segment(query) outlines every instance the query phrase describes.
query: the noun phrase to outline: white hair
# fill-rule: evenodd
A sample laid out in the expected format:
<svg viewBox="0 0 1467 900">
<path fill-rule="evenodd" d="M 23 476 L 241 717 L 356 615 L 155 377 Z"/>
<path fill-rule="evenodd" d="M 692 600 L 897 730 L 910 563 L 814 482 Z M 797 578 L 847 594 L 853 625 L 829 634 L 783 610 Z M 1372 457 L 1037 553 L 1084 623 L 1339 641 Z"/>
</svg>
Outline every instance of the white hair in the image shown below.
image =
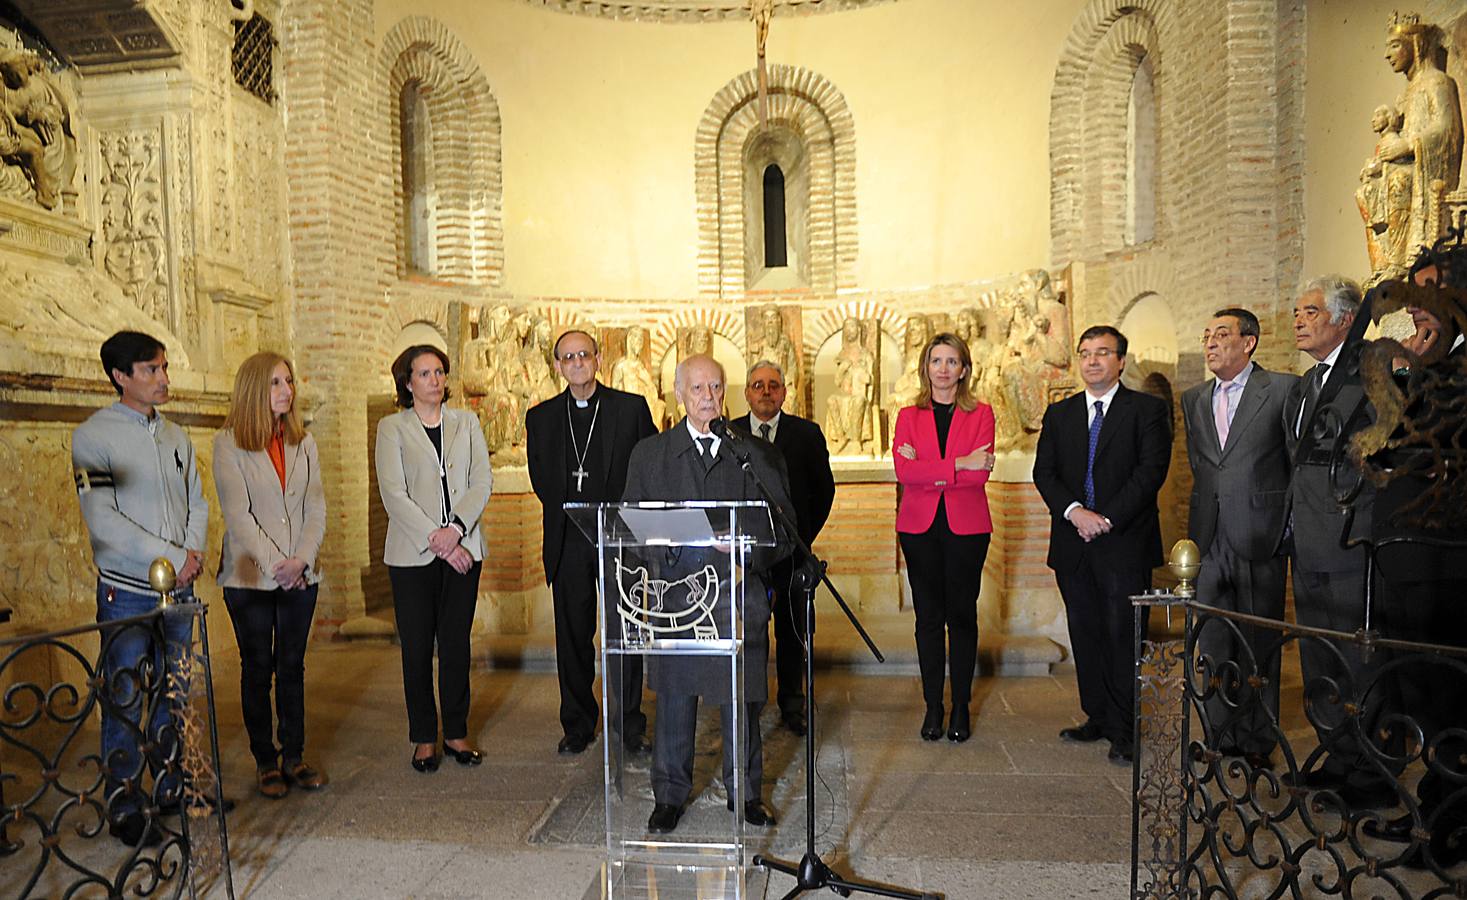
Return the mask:
<svg viewBox="0 0 1467 900">
<path fill-rule="evenodd" d="M 1339 324 L 1344 317 L 1357 315 L 1362 299 L 1362 290 L 1356 281 L 1335 273 L 1314 278 L 1307 282 L 1301 291 L 1300 296 L 1315 292 L 1321 292 L 1332 324 Z"/>
<path fill-rule="evenodd" d="M 680 391 L 687 386 L 685 376 L 687 367 L 695 361 L 702 360 L 708 362 L 718 368 L 720 383 L 727 384 L 726 372 L 722 364 L 711 356 L 699 354 L 685 358 L 678 363 L 675 370 L 674 383 L 675 390 Z"/>
</svg>

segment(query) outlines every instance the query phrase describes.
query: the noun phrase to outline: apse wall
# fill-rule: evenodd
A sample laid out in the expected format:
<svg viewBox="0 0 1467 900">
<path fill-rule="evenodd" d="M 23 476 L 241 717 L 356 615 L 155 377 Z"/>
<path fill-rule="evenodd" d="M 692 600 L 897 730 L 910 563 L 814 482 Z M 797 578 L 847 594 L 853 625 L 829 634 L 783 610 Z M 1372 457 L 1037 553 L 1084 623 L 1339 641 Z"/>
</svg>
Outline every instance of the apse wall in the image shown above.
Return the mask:
<svg viewBox="0 0 1467 900">
<path fill-rule="evenodd" d="M 694 139 L 699 122 L 720 87 L 755 65 L 754 29 L 750 22 L 675 24 L 605 20 L 554 13 L 519 3 L 452 0 L 376 0 L 377 42 L 406 16 L 428 16 L 443 24 L 470 52 L 488 80 L 502 115 L 505 288 L 522 295 L 673 298 L 697 294 L 698 223 L 694 185 Z M 857 240 L 854 284 L 871 290 L 974 281 L 1049 262 L 1048 105 L 1058 51 L 1081 2 L 1053 0 L 1017 5 L 952 0 L 906 0 L 837 14 L 774 18 L 768 43 L 768 63 L 803 67 L 823 77 L 842 95 L 854 119 Z"/>
</svg>

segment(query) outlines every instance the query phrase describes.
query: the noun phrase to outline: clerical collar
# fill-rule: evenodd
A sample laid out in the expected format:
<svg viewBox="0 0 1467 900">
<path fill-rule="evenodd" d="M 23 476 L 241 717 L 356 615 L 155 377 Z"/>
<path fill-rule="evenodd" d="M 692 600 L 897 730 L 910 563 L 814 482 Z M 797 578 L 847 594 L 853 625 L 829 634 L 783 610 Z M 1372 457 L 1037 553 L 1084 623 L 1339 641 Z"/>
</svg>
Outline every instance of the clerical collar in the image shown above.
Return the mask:
<svg viewBox="0 0 1467 900">
<path fill-rule="evenodd" d="M 575 398 L 574 394 L 570 394 L 570 398 L 576 407 L 582 409 L 588 408 L 592 400 L 595 399 L 595 387 L 593 386 L 591 395 L 584 399 Z M 599 383 L 593 381 L 593 385 L 598 385 Z M 569 388 L 567 390 L 569 394 Z"/>
</svg>

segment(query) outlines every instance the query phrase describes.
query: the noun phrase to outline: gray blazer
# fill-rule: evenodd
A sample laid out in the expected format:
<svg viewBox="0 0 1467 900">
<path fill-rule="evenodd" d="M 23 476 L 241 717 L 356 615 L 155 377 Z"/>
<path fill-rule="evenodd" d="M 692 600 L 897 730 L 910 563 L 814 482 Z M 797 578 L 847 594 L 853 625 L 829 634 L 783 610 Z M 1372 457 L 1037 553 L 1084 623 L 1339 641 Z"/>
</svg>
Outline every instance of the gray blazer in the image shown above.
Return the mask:
<svg viewBox="0 0 1467 900">
<path fill-rule="evenodd" d="M 1266 371 L 1255 364 L 1235 411 L 1226 447 L 1220 447 L 1213 412 L 1214 380 L 1208 380 L 1185 391 L 1182 400 L 1188 457 L 1194 480 L 1187 533 L 1205 555 L 1215 538 L 1221 539 L 1243 559 L 1266 560 L 1274 555 L 1286 505 L 1291 469 L 1283 423 L 1284 402 L 1299 380 L 1297 375 Z"/>
<path fill-rule="evenodd" d="M 484 559 L 485 545 L 479 521 L 491 494 L 492 478 L 485 438 L 476 416 L 470 412 L 443 407 L 443 463 L 447 478 L 450 509 L 445 517 L 437 453 L 415 412 L 410 408 L 382 419 L 378 425 L 375 462 L 380 494 L 389 518 L 383 561 L 390 566 L 423 566 L 435 559 L 428 547 L 429 534 L 456 516 L 468 530 L 459 543 L 477 560 Z"/>
<path fill-rule="evenodd" d="M 217 579 L 221 587 L 272 590 L 279 586 L 270 573 L 276 564 L 291 556 L 306 562 L 306 582 L 319 583 L 316 561 L 326 527 L 326 507 L 316 443 L 309 434 L 298 444 L 284 446 L 286 483 L 283 489 L 267 451 L 243 451 L 236 445 L 231 429 L 220 430 L 214 439 L 213 470 L 225 532 Z"/>
</svg>

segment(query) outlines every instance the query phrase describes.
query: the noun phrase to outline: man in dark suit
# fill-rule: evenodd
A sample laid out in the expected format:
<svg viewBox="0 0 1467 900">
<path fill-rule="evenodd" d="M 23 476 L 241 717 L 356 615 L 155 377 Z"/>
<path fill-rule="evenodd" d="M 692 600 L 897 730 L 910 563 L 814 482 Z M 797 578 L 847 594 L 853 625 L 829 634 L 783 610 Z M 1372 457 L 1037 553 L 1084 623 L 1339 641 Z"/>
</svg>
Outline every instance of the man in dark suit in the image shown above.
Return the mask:
<svg viewBox="0 0 1467 900">
<path fill-rule="evenodd" d="M 1170 411 L 1164 400 L 1126 388 L 1119 380 L 1125 366 L 1127 339 L 1116 328 L 1101 325 L 1084 331 L 1077 346 L 1085 390 L 1048 406 L 1043 419 L 1033 472 L 1034 482 L 1052 515 L 1048 565 L 1053 569 L 1066 609 L 1082 709 L 1088 718 L 1082 725 L 1061 730 L 1062 739 L 1086 742 L 1107 738 L 1111 743 L 1110 760 L 1128 763 L 1133 757 L 1134 687 L 1133 609 L 1129 597 L 1149 589 L 1152 569 L 1163 562 L 1156 498 L 1168 471 L 1171 449 Z"/>
<path fill-rule="evenodd" d="M 552 587 L 563 736 L 557 748 L 561 754 L 581 754 L 594 738 L 599 709 L 593 690 L 595 667 L 593 642 L 597 632 L 596 548 L 570 520 L 561 505 L 566 502 L 605 502 L 618 500 L 624 491 L 631 449 L 642 439 L 656 433 L 644 398 L 601 385 L 596 379 L 601 359 L 595 339 L 581 330 L 563 333 L 553 348 L 556 367 L 569 385 L 564 392 L 531 408 L 526 415 L 528 468 L 534 491 L 543 505 L 543 560 L 547 582 Z M 623 744 L 634 753 L 646 751 L 646 718 L 640 708 L 642 677 L 640 656 L 629 656 L 624 667 L 603 680 L 603 691 L 615 699 L 620 687 L 620 703 L 612 702 L 613 721 L 621 723 Z"/>
<path fill-rule="evenodd" d="M 700 697 L 720 704 L 723 745 L 723 775 L 732 811 L 735 771 L 741 762 L 745 771 L 744 819 L 757 827 L 775 824 L 774 816 L 762 800 L 762 745 L 757 721 L 767 698 L 768 604 L 764 577 L 772 566 L 791 552 L 788 542 L 775 548 L 753 549 L 745 566 L 743 710 L 744 760 L 736 760 L 729 669 L 723 658 L 688 656 L 654 656 L 649 669 L 649 681 L 657 695 L 656 735 L 652 772 L 655 805 L 647 826 L 653 834 L 675 830 L 692 788 L 694 729 Z M 725 376 L 721 365 L 710 357 L 699 355 L 682 360 L 675 373 L 675 393 L 687 412 L 686 418 L 663 433 L 643 440 L 633 449 L 625 494 L 627 501 L 758 500 L 763 498 L 751 475 L 742 469 L 727 441 L 710 432 L 710 423 L 722 414 Z M 744 452 L 779 506 L 792 516 L 785 465 L 777 451 L 760 441 L 741 441 L 740 453 Z M 709 563 L 721 568 L 720 551 L 683 548 L 670 552 L 657 577 L 661 579 L 697 572 Z M 649 559 L 649 569 L 659 567 Z"/>
<path fill-rule="evenodd" d="M 790 480 L 790 491 L 800 538 L 811 546 L 830 514 L 835 494 L 835 484 L 826 439 L 818 423 L 781 411 L 787 393 L 781 366 L 773 361 L 761 360 L 750 367 L 744 393 L 751 410 L 749 416 L 732 420 L 729 425 L 774 444 L 785 460 Z M 792 588 L 792 560 L 785 560 L 770 572 L 771 615 L 774 622 L 778 703 L 783 723 L 798 735 L 804 736 L 807 724 L 803 684 L 807 595 Z"/>
<path fill-rule="evenodd" d="M 1251 360 L 1260 338 L 1260 323 L 1254 314 L 1240 307 L 1216 311 L 1203 335 L 1206 363 L 1214 378 L 1185 391 L 1182 400 L 1188 455 L 1194 479 L 1188 533 L 1203 554 L 1197 586 L 1197 600 L 1223 610 L 1279 619 L 1283 618 L 1287 560 L 1277 552 L 1277 539 L 1291 473 L 1282 410 L 1287 395 L 1298 381 L 1297 375 L 1269 372 Z M 1236 634 L 1225 620 L 1209 620 L 1199 630 L 1199 651 L 1219 666 L 1233 660 L 1238 666 L 1237 678 L 1219 689 L 1237 704 L 1237 709 L 1218 698 L 1208 704 L 1210 745 L 1243 757 L 1256 767 L 1266 766 L 1277 739 L 1272 723 L 1277 721 L 1281 653 L 1267 650 L 1278 634 L 1238 625 L 1249 652 L 1237 645 Z M 1247 684 L 1253 674 L 1265 679 L 1264 689 L 1256 694 Z"/>
<path fill-rule="evenodd" d="M 1364 482 L 1349 517 L 1336 500 L 1337 490 L 1361 476 L 1346 460 L 1337 485 L 1329 469 L 1337 443 L 1367 424 L 1373 413 L 1364 400 L 1359 368 L 1360 338 L 1350 339 L 1361 301 L 1360 287 L 1350 279 L 1331 274 L 1307 282 L 1294 306 L 1295 346 L 1318 362 L 1289 393 L 1282 411 L 1292 469 L 1281 545 L 1291 550 L 1296 614 L 1300 624 L 1350 633 L 1363 627 L 1367 551 L 1363 546 L 1345 547 L 1345 542 L 1370 535 L 1375 489 Z M 1305 777 L 1307 787 L 1336 789 L 1353 806 L 1391 801 L 1395 795 L 1355 738 L 1352 706 L 1366 699 L 1359 694 L 1372 674 L 1359 647 L 1330 647 L 1320 640 L 1302 640 L 1298 646 L 1306 701 L 1312 708 L 1320 742 L 1328 748 L 1323 764 Z M 1344 696 L 1332 700 L 1326 679 L 1340 679 Z"/>
</svg>

